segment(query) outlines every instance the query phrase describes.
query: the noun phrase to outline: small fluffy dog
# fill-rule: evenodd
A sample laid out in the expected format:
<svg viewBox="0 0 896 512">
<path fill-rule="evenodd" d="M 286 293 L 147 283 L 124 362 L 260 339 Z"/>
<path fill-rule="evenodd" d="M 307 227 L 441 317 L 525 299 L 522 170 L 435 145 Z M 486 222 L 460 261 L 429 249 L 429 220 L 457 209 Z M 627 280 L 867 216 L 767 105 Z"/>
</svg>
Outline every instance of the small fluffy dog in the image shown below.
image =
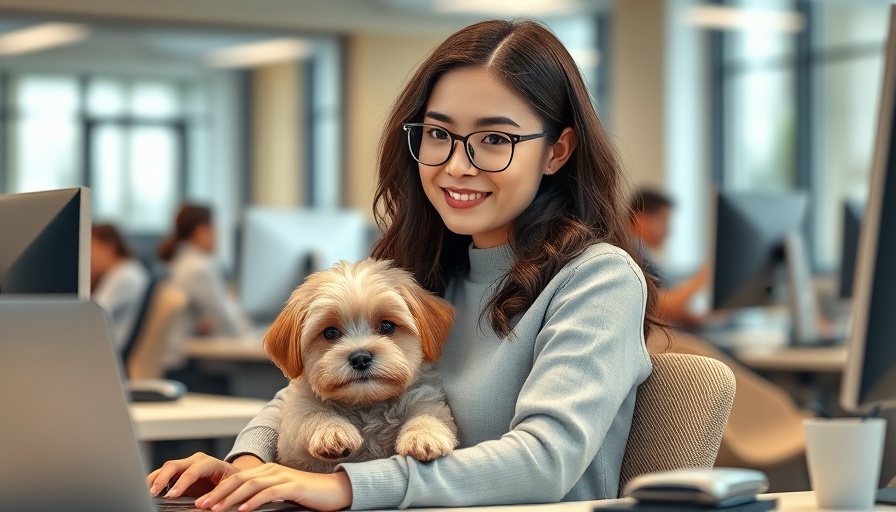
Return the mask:
<svg viewBox="0 0 896 512">
<path fill-rule="evenodd" d="M 453 322 L 454 309 L 448 302 L 422 289 L 410 273 L 392 266 L 391 262 L 367 259 L 355 264 L 342 261 L 329 269 L 312 274 L 294 292 L 264 338 L 265 352 L 290 380 L 281 415 L 278 442 L 278 463 L 311 472 L 332 472 L 339 463 L 369 460 L 399 454 L 426 461 L 446 455 L 457 445 L 456 426 L 433 369 Z"/>
</svg>

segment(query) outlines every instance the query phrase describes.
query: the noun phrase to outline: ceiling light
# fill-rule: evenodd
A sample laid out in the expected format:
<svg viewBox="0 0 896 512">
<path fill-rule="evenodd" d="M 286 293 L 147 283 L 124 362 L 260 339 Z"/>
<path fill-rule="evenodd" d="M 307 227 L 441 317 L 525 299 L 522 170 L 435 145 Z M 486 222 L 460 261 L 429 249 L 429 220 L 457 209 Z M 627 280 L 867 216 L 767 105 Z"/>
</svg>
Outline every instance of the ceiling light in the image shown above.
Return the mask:
<svg viewBox="0 0 896 512">
<path fill-rule="evenodd" d="M 0 35 L 0 55 L 18 55 L 40 51 L 55 47 L 73 44 L 82 41 L 90 36 L 90 27 L 82 24 L 64 23 L 45 23 Z"/>
<path fill-rule="evenodd" d="M 252 43 L 220 49 L 208 54 L 205 62 L 212 67 L 231 68 L 254 67 L 282 62 L 299 60 L 309 57 L 313 51 L 313 45 L 307 40 L 287 38 Z"/>
<path fill-rule="evenodd" d="M 805 26 L 805 19 L 800 13 L 785 11 L 755 9 L 710 5 L 693 6 L 685 12 L 683 18 L 684 22 L 691 25 L 704 28 L 734 30 L 732 29 L 784 32 L 800 32 Z"/>
<path fill-rule="evenodd" d="M 558 14 L 573 11 L 579 8 L 579 2 L 572 0 L 533 0 L 529 1 L 511 0 L 492 0 L 485 2 L 478 0 L 438 0 L 434 7 L 436 11 L 446 13 L 460 13 L 506 15 L 539 15 Z"/>
</svg>

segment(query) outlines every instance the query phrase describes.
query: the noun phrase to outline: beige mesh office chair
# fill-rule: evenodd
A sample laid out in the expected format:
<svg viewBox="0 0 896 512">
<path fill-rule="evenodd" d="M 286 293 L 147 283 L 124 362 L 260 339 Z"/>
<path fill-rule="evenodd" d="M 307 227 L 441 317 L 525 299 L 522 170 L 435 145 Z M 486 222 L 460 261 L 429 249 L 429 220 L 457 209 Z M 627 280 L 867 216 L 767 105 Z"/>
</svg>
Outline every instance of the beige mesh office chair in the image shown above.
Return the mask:
<svg viewBox="0 0 896 512">
<path fill-rule="evenodd" d="M 719 360 L 687 354 L 662 353 L 651 355 L 654 368 L 649 378 L 639 386 L 632 425 L 622 464 L 619 492 L 631 478 L 644 473 L 688 467 L 711 467 L 715 460 L 735 394 L 735 379 L 730 369 Z"/>
<path fill-rule="evenodd" d="M 687 333 L 673 332 L 670 341 L 661 335 L 648 339 L 648 349 L 654 352 L 664 351 L 691 354 L 714 358 L 723 362 L 733 371 L 737 385 L 737 391 L 716 461 L 716 466 L 753 468 L 763 471 L 769 476 L 770 491 L 776 492 L 808 489 L 808 475 L 805 463 L 805 439 L 802 423 L 803 418 L 811 415 L 811 411 L 800 409 L 784 389 L 747 368 L 705 340 Z"/>
<path fill-rule="evenodd" d="M 164 373 L 162 362 L 166 349 L 173 336 L 178 335 L 178 327 L 188 303 L 188 298 L 182 291 L 165 282 L 160 282 L 155 287 L 151 295 L 145 320 L 135 342 L 127 362 L 127 371 L 129 379 L 151 379 L 162 378 Z"/>
</svg>

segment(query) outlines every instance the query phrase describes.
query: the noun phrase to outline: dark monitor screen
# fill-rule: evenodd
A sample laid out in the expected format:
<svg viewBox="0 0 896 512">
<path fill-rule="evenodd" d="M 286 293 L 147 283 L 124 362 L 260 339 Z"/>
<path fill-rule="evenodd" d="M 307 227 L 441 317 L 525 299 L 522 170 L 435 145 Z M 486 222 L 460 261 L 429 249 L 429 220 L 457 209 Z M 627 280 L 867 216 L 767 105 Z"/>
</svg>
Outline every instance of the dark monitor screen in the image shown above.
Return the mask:
<svg viewBox="0 0 896 512">
<path fill-rule="evenodd" d="M 839 276 L 839 290 L 838 297 L 846 299 L 852 296 L 860 230 L 864 211 L 864 204 L 852 201 L 843 202 L 840 269 Z"/>
<path fill-rule="evenodd" d="M 90 193 L 88 189 L 81 187 L 69 189 L 17 194 L 0 195 L 0 294 L 34 294 L 73 295 L 83 299 L 89 299 L 90 277 Z"/>
<path fill-rule="evenodd" d="M 853 301 L 853 326 L 849 343 L 849 358 L 843 377 L 841 403 L 845 409 L 857 409 L 884 402 L 896 403 L 896 236 L 893 229 L 896 212 L 896 133 L 894 127 L 896 116 L 896 6 L 890 6 L 890 29 L 884 61 L 884 82 L 881 91 L 877 134 L 863 228 L 861 232 Z"/>
<path fill-rule="evenodd" d="M 785 256 L 785 240 L 789 234 L 801 234 L 806 216 L 808 202 L 805 194 L 800 192 L 776 193 L 752 192 L 718 192 L 716 196 L 712 291 L 712 309 L 759 307 L 780 303 L 783 299 L 783 289 L 787 279 L 787 262 Z"/>
</svg>

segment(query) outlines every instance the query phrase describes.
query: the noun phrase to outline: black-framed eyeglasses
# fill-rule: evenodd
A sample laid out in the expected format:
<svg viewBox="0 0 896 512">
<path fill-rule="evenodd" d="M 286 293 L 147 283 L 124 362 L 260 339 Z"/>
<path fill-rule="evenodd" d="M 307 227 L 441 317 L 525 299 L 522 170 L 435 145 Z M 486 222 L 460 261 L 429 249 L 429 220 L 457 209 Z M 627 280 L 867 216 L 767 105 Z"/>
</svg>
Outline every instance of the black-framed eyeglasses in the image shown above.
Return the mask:
<svg viewBox="0 0 896 512">
<path fill-rule="evenodd" d="M 451 158 L 457 142 L 461 142 L 472 165 L 483 172 L 500 172 L 509 167 L 513 157 L 515 144 L 547 136 L 547 132 L 527 135 L 519 135 L 493 130 L 475 131 L 463 137 L 437 125 L 421 123 L 405 123 L 402 128 L 408 133 L 408 143 L 411 154 L 418 163 L 429 166 L 441 166 Z"/>
</svg>

